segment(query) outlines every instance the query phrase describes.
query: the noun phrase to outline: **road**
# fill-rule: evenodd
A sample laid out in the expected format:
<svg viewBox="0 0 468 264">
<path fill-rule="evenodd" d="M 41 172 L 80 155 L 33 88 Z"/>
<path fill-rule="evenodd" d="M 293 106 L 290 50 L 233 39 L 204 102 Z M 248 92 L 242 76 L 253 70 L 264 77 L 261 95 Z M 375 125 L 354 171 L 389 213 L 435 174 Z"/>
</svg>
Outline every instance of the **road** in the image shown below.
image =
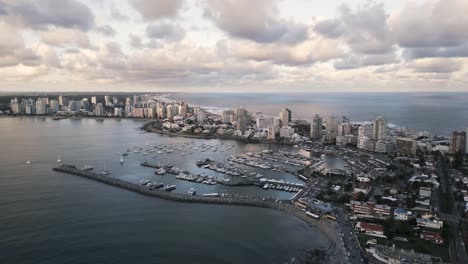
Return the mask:
<svg viewBox="0 0 468 264">
<path fill-rule="evenodd" d="M 449 247 L 452 263 L 459 264 L 464 264 L 468 263 L 468 258 L 459 225 L 460 219 L 459 215 L 459 210 L 457 206 L 453 206 L 451 214 L 445 214 L 441 212 L 439 207 L 440 215 L 442 219 L 450 224 L 450 228 L 452 232 L 452 239 L 450 242 L 450 249 Z M 449 190 L 447 193 L 451 198 L 452 201 L 455 201 L 453 194 L 453 188 L 448 180 L 449 174 L 449 169 L 447 166 L 445 157 L 441 155 L 438 161 L 438 171 L 441 185 L 438 190 L 442 192 Z"/>
<path fill-rule="evenodd" d="M 339 230 L 338 230 L 343 242 L 345 248 L 348 253 L 348 263 L 364 263 L 363 256 L 357 238 L 355 234 L 355 230 L 353 228 L 353 223 L 346 220 L 345 216 L 345 212 L 343 208 L 339 207 L 335 207 L 336 216 L 337 218 L 337 222 Z"/>
</svg>

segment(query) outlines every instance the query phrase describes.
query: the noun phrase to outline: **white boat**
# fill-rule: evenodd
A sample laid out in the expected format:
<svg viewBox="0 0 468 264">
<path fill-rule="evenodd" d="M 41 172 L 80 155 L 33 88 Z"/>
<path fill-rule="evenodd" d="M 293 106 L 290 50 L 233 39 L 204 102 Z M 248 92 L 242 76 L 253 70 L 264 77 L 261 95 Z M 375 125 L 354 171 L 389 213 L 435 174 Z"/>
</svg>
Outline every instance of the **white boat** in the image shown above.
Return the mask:
<svg viewBox="0 0 468 264">
<path fill-rule="evenodd" d="M 26 164 L 31 164 L 31 161 L 28 160 L 27 162 L 26 160 Z"/>
<path fill-rule="evenodd" d="M 104 170 L 99 174 L 103 175 L 107 175 L 112 174 L 107 170 L 106 169 L 106 165 L 104 162 Z"/>
<path fill-rule="evenodd" d="M 122 164 L 124 163 L 123 156 L 121 156 L 120 161 L 121 165 Z"/>
<path fill-rule="evenodd" d="M 196 195 L 196 190 L 194 188 L 190 188 L 190 191 L 189 189 L 188 194 L 192 196 Z"/>
<path fill-rule="evenodd" d="M 62 162 L 62 160 L 60 155 L 59 153 L 57 160 L 58 163 Z"/>
<path fill-rule="evenodd" d="M 84 165 L 86 166 L 83 166 L 81 170 L 86 171 L 88 171 L 93 170 L 93 166 L 89 165 Z"/>
</svg>

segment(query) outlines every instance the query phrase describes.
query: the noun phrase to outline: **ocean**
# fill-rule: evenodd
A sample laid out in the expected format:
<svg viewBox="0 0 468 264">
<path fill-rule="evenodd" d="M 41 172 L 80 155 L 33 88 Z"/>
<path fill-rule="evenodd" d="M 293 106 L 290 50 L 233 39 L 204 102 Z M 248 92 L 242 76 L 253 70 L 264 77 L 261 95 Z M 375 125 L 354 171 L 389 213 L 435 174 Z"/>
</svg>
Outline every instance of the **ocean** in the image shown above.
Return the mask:
<svg viewBox="0 0 468 264">
<path fill-rule="evenodd" d="M 465 130 L 468 126 L 468 93 L 266 93 L 256 94 L 250 93 L 246 94 L 238 93 L 173 93 L 165 95 L 167 98 L 184 101 L 190 104 L 203 106 L 212 111 L 217 112 L 242 106 L 253 112 L 259 111 L 272 116 L 278 116 L 279 111 L 286 107 L 292 110 L 293 118 L 304 119 L 311 119 L 314 114 L 345 116 L 356 122 L 370 121 L 379 116 L 383 116 L 392 124 L 420 131 L 428 131 L 436 135 L 447 136 L 454 130 Z"/>
</svg>

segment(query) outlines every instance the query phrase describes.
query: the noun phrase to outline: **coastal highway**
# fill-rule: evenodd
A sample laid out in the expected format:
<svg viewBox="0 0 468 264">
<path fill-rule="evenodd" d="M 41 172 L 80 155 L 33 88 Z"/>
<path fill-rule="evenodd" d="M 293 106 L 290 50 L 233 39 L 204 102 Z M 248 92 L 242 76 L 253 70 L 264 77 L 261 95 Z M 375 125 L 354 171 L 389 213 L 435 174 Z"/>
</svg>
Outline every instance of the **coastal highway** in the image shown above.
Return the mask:
<svg viewBox="0 0 468 264">
<path fill-rule="evenodd" d="M 452 263 L 459 264 L 464 264 L 468 263 L 468 258 L 465 247 L 459 224 L 460 220 L 460 216 L 459 209 L 455 204 L 452 208 L 451 214 L 445 214 L 441 212 L 439 207 L 440 215 L 442 219 L 450 224 L 450 228 L 452 233 L 452 238 L 450 242 L 450 247 L 449 247 Z M 450 181 L 448 181 L 449 177 L 449 170 L 444 156 L 440 154 L 438 161 L 438 172 L 441 184 L 438 191 L 443 192 L 447 190 L 447 194 L 451 197 L 451 201 L 455 201 L 455 198 L 453 196 L 453 189 L 451 185 Z"/>
</svg>

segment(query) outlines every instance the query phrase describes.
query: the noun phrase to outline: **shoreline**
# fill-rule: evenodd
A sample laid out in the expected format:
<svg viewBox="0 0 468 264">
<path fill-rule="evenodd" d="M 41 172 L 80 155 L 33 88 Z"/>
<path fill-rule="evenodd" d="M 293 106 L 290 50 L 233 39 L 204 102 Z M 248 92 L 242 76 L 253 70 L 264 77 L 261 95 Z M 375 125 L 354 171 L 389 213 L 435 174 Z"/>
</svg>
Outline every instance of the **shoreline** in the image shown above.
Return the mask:
<svg viewBox="0 0 468 264">
<path fill-rule="evenodd" d="M 217 197 L 193 196 L 179 194 L 157 190 L 150 190 L 144 186 L 114 178 L 89 172 L 79 170 L 74 166 L 63 165 L 51 169 L 54 171 L 78 176 L 137 193 L 147 196 L 155 197 L 160 199 L 178 202 L 206 204 L 231 205 L 238 206 L 247 206 L 274 209 L 290 214 L 305 222 L 310 226 L 317 229 L 328 238 L 330 245 L 327 249 L 323 250 L 325 252 L 330 263 L 344 263 L 344 258 L 345 254 L 342 248 L 338 246 L 340 242 L 336 228 L 336 223 L 325 220 L 315 220 L 306 215 L 303 211 L 292 205 L 279 203 L 267 199 L 249 198 Z"/>
<path fill-rule="evenodd" d="M 258 144 L 262 144 L 283 145 L 292 146 L 298 144 L 293 142 L 281 142 L 266 140 L 262 140 L 242 139 L 238 137 L 231 136 L 209 135 L 202 135 L 188 134 L 173 132 L 163 130 L 152 127 L 153 121 L 145 124 L 140 129 L 149 133 L 155 133 L 172 137 L 182 137 L 186 138 L 205 139 L 232 140 L 245 143 Z"/>
</svg>

